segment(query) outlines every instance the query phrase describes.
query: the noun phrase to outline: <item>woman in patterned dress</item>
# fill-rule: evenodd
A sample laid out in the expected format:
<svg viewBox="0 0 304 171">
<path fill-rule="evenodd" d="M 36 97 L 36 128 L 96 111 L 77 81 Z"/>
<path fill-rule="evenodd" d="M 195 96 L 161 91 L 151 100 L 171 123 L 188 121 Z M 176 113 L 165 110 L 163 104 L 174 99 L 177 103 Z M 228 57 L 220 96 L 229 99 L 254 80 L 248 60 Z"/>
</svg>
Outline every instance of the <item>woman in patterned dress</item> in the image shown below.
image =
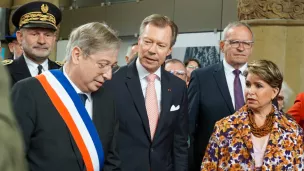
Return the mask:
<svg viewBox="0 0 304 171">
<path fill-rule="evenodd" d="M 223 170 L 274 170 L 290 170 L 295 171 L 300 170 L 304 170 L 304 154 L 303 150 L 304 146 L 303 140 L 304 136 L 302 128 L 289 116 L 281 112 L 272 104 L 272 100 L 277 96 L 281 88 L 283 77 L 277 66 L 273 62 L 265 60 L 257 60 L 248 64 L 248 69 L 244 74 L 246 78 L 246 85 L 245 94 L 246 104 L 238 111 L 232 115 L 222 119 L 216 123 L 213 133 L 209 141 L 209 144 L 202 162 L 202 171 Z"/>
</svg>

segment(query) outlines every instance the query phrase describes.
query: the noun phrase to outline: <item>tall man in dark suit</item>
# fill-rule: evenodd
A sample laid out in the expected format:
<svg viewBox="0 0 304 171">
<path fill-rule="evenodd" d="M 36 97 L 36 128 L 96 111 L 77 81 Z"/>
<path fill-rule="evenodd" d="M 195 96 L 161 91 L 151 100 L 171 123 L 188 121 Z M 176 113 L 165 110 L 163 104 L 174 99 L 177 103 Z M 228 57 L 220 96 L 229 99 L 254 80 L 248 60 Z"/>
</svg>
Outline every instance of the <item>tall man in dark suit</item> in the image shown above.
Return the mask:
<svg viewBox="0 0 304 171">
<path fill-rule="evenodd" d="M 61 20 L 61 13 L 60 9 L 53 4 L 48 2 L 36 1 L 25 4 L 17 9 L 14 13 L 12 17 L 12 21 L 16 28 L 21 29 L 16 32 L 17 39 L 21 46 L 24 52 L 22 56 L 15 60 L 8 60 L 3 63 L 6 65 L 11 76 L 12 84 L 13 85 L 18 81 L 28 77 L 33 77 L 41 73 L 50 69 L 56 69 L 60 68 L 60 65 L 48 59 L 49 56 L 56 42 L 56 36 L 57 26 Z"/>
<path fill-rule="evenodd" d="M 117 113 L 120 123 L 120 127 L 118 137 L 118 144 L 122 166 L 122 170 L 127 171 L 184 171 L 188 170 L 188 154 L 187 150 L 188 124 L 188 114 L 187 95 L 185 82 L 165 70 L 162 66 L 167 56 L 171 53 L 178 31 L 177 26 L 168 17 L 156 14 L 154 14 L 144 19 L 140 27 L 140 35 L 138 41 L 138 58 L 133 61 L 128 65 L 121 68 L 105 86 L 112 88 L 117 106 Z"/>
<path fill-rule="evenodd" d="M 190 124 L 191 142 L 192 140 L 191 148 L 194 154 L 190 162 L 191 164 L 190 171 L 199 171 L 204 153 L 213 129 L 215 122 L 237 111 L 240 107 L 244 105 L 244 98 L 245 78 L 242 74 L 247 67 L 248 57 L 252 54 L 253 34 L 249 26 L 240 22 L 235 22 L 228 25 L 224 30 L 224 39 L 220 43 L 221 52 L 224 53 L 224 57 L 223 62 L 209 67 L 196 70 L 192 72 L 188 91 Z"/>
<path fill-rule="evenodd" d="M 104 24 L 95 22 L 86 24 L 77 28 L 71 33 L 69 41 L 67 45 L 66 62 L 62 69 L 47 71 L 35 77 L 28 78 L 20 81 L 14 85 L 12 92 L 12 96 L 14 108 L 17 118 L 23 133 L 26 151 L 26 157 L 31 171 L 98 171 L 102 170 L 107 171 L 120 171 L 120 163 L 116 148 L 116 135 L 118 131 L 118 121 L 116 118 L 114 101 L 108 90 L 104 89 L 102 86 L 105 81 L 111 79 L 112 75 L 112 68 L 116 65 L 118 52 L 120 41 L 115 32 Z"/>
</svg>

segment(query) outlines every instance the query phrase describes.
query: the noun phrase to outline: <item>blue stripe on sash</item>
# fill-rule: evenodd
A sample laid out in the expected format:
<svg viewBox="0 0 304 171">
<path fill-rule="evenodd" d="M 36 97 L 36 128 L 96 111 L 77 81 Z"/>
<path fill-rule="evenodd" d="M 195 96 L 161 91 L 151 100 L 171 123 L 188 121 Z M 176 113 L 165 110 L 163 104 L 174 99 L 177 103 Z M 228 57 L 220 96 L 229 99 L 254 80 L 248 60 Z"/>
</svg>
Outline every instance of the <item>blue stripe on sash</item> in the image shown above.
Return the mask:
<svg viewBox="0 0 304 171">
<path fill-rule="evenodd" d="M 104 154 L 101 141 L 100 142 L 99 136 L 95 127 L 93 124 L 93 122 L 84 106 L 83 105 L 77 93 L 73 87 L 72 86 L 68 79 L 64 76 L 63 72 L 57 69 L 55 70 L 49 70 L 54 76 L 62 85 L 71 98 L 75 106 L 84 122 L 91 136 L 94 143 L 95 147 L 97 151 L 98 156 L 100 165 L 100 169 L 102 170 L 104 163 Z"/>
</svg>

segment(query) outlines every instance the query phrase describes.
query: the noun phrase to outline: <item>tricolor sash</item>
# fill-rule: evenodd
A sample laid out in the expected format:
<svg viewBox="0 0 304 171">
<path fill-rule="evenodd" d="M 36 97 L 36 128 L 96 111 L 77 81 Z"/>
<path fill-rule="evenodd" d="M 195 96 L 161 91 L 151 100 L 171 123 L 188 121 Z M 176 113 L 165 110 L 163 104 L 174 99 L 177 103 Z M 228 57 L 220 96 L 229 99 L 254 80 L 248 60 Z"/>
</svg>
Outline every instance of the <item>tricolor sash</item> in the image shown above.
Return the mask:
<svg viewBox="0 0 304 171">
<path fill-rule="evenodd" d="M 58 70 L 49 70 L 35 77 L 38 79 L 60 115 L 65 122 L 71 133 L 75 141 L 84 161 L 87 171 L 98 171 L 102 170 L 104 162 L 104 154 L 101 141 L 100 142 L 99 136 L 95 127 L 87 111 L 80 98 L 74 89 L 69 81 L 64 75 L 62 71 Z"/>
</svg>

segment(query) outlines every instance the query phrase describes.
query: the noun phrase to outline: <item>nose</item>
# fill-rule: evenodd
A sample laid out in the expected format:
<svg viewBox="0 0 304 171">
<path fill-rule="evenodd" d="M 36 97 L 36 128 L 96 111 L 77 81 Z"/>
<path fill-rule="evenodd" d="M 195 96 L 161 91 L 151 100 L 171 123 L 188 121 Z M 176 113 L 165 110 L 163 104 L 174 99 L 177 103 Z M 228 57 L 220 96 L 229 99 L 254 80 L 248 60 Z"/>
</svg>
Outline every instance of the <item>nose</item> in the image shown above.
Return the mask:
<svg viewBox="0 0 304 171">
<path fill-rule="evenodd" d="M 39 34 L 38 39 L 38 43 L 41 44 L 45 44 L 45 36 L 43 34 Z"/>
<path fill-rule="evenodd" d="M 239 43 L 239 45 L 237 49 L 240 51 L 244 51 L 245 49 L 243 43 Z"/>
<path fill-rule="evenodd" d="M 106 82 L 106 80 L 111 80 L 112 76 L 112 69 L 111 67 L 108 71 L 103 74 L 103 76 Z"/>
<path fill-rule="evenodd" d="M 153 43 L 149 49 L 149 53 L 151 54 L 155 54 L 156 52 L 156 46 L 157 46 L 154 42 L 154 45 Z"/>
</svg>

